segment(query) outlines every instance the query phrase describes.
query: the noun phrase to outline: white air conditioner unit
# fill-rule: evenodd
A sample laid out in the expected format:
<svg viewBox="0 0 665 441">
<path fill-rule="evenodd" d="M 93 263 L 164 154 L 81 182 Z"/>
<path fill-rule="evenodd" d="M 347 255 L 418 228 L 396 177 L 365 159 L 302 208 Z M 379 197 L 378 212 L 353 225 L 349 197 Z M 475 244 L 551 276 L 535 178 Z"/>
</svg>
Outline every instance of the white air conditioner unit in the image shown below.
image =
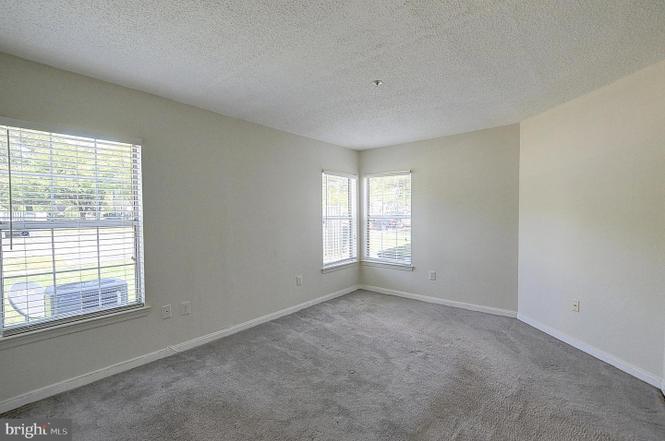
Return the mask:
<svg viewBox="0 0 665 441">
<path fill-rule="evenodd" d="M 112 278 L 82 282 L 69 283 L 47 288 L 47 295 L 51 300 L 53 315 L 61 315 L 71 313 L 91 312 L 100 309 L 107 309 L 126 305 L 128 300 L 128 289 L 127 284 L 124 280 Z"/>
</svg>

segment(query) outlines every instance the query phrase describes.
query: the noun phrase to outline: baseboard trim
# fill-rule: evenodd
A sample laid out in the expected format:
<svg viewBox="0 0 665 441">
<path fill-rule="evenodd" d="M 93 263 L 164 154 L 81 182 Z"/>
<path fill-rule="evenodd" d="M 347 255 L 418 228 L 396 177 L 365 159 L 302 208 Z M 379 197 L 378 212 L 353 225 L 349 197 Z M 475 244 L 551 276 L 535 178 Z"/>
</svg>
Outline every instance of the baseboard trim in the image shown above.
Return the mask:
<svg viewBox="0 0 665 441">
<path fill-rule="evenodd" d="M 493 307 L 462 302 L 446 299 L 418 294 L 402 291 L 390 289 L 369 285 L 360 285 L 360 288 L 366 290 L 384 294 L 396 296 L 431 303 L 454 307 L 473 311 L 508 317 L 515 318 L 517 317 L 517 312 L 509 310 Z"/>
<path fill-rule="evenodd" d="M 95 370 L 49 385 L 0 401 L 0 414 L 39 400 L 89 384 L 102 379 L 178 353 L 242 331 L 296 312 L 315 305 L 350 293 L 356 290 L 360 287 L 356 285 L 325 295 L 236 325 L 176 344 Z"/>
<path fill-rule="evenodd" d="M 569 345 L 574 347 L 639 379 L 657 388 L 663 388 L 664 380 L 656 375 L 632 364 L 613 355 L 595 347 L 567 334 L 531 318 L 523 314 L 518 314 L 517 319 Z"/>
<path fill-rule="evenodd" d="M 181 352 L 242 331 L 296 312 L 301 310 L 353 292 L 359 289 L 358 284 L 351 287 L 328 294 L 263 316 L 208 334 L 180 343 L 167 347 L 174 352 Z"/>
<path fill-rule="evenodd" d="M 102 379 L 205 344 L 296 312 L 315 305 L 350 293 L 359 289 L 431 303 L 444 305 L 474 311 L 515 318 L 537 329 L 609 364 L 665 392 L 665 380 L 651 373 L 555 329 L 517 312 L 498 308 L 455 301 L 369 285 L 355 285 L 348 288 L 331 293 L 221 330 L 179 343 L 74 377 L 0 401 L 0 414 L 39 400 L 89 384 Z"/>
</svg>

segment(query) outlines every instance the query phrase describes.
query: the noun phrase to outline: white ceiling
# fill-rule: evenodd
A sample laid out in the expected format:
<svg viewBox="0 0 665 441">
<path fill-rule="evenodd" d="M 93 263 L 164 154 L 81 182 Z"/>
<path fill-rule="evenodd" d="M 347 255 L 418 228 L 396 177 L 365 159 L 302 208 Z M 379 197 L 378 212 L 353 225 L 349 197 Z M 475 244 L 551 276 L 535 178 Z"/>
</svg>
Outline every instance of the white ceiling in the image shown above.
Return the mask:
<svg viewBox="0 0 665 441">
<path fill-rule="evenodd" d="M 366 148 L 412 141 L 512 123 L 591 90 L 665 58 L 665 0 L 505 0 L 409 1 L 367 0 L 345 1 L 298 0 L 179 1 L 175 0 L 0 0 L 0 50 L 16 55 L 264 125 L 349 147 Z M 378 90 L 370 83 L 377 78 L 385 82 Z"/>
</svg>

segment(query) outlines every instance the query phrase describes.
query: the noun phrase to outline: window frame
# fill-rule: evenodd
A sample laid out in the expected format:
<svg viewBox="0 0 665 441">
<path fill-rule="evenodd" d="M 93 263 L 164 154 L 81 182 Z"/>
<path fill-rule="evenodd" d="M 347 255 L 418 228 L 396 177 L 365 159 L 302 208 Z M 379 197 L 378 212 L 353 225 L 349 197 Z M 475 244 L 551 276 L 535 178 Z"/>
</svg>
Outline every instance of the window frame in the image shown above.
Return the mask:
<svg viewBox="0 0 665 441">
<path fill-rule="evenodd" d="M 41 340 L 46 332 L 50 336 L 67 334 L 82 329 L 87 329 L 146 315 L 152 309 L 146 302 L 144 263 L 143 208 L 143 170 L 142 161 L 143 139 L 134 137 L 120 137 L 71 129 L 70 127 L 56 124 L 37 123 L 0 116 L 0 125 L 22 129 L 46 132 L 66 136 L 88 138 L 131 145 L 133 150 L 138 150 L 139 159 L 136 175 L 134 202 L 138 218 L 130 221 L 124 220 L 113 222 L 89 221 L 90 227 L 109 227 L 132 226 L 135 237 L 133 246 L 136 254 L 135 277 L 137 301 L 133 303 L 105 309 L 100 309 L 81 314 L 40 321 L 22 326 L 4 327 L 5 299 L 2 270 L 2 252 L 0 248 L 0 320 L 0 349 L 13 344 Z M 50 222 L 49 228 L 71 227 L 71 222 Z M 39 230 L 39 222 L 22 222 L 27 229 Z M 6 222 L 0 222 L 0 230 L 6 229 Z M 19 221 L 13 225 L 22 226 Z M 135 178 L 133 169 L 131 178 Z"/>
<path fill-rule="evenodd" d="M 406 271 L 413 271 L 415 268 L 413 264 L 413 214 L 412 210 L 413 202 L 413 170 L 400 170 L 398 171 L 392 171 L 363 174 L 362 179 L 363 183 L 362 198 L 362 245 L 361 264 L 364 266 L 392 269 Z M 411 250 L 409 263 L 403 263 L 388 259 L 381 259 L 368 256 L 369 247 L 369 209 L 370 205 L 369 190 L 369 180 L 373 178 L 393 176 L 404 176 L 409 175 L 411 181 L 410 214 L 409 219 L 411 224 L 410 239 Z"/>
<path fill-rule="evenodd" d="M 357 264 L 359 260 L 358 210 L 358 175 L 350 173 L 324 169 L 321 172 L 321 183 L 322 189 L 321 193 L 322 197 L 320 205 L 323 208 L 323 177 L 326 175 L 349 179 L 353 182 L 353 185 L 349 185 L 349 193 L 351 213 L 351 226 L 353 249 L 352 257 L 332 262 L 325 263 L 324 259 L 325 253 L 325 242 L 323 238 L 323 221 L 329 217 L 324 215 L 321 211 L 321 250 L 322 254 L 321 269 L 322 273 L 333 271 Z M 341 219 L 345 218 L 340 216 Z"/>
</svg>

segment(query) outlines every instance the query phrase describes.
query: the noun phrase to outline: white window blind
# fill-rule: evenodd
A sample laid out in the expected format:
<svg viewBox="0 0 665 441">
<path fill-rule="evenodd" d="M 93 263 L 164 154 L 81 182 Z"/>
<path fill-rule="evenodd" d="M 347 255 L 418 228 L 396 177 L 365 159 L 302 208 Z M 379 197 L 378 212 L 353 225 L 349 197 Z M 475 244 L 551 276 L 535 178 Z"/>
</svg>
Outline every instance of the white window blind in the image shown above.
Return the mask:
<svg viewBox="0 0 665 441">
<path fill-rule="evenodd" d="M 411 265 L 411 172 L 366 177 L 366 215 L 364 260 L 403 265 Z"/>
<path fill-rule="evenodd" d="M 130 306 L 143 304 L 141 165 L 141 146 L 0 125 L 0 229 L 2 312 L 1 318 L 3 335 L 51 325 L 66 319 L 77 318 Z"/>
<path fill-rule="evenodd" d="M 357 181 L 355 177 L 339 175 L 323 171 L 322 176 L 322 224 L 323 246 L 323 264 L 324 268 L 352 262 L 357 260 L 357 222 L 356 207 Z"/>
</svg>

